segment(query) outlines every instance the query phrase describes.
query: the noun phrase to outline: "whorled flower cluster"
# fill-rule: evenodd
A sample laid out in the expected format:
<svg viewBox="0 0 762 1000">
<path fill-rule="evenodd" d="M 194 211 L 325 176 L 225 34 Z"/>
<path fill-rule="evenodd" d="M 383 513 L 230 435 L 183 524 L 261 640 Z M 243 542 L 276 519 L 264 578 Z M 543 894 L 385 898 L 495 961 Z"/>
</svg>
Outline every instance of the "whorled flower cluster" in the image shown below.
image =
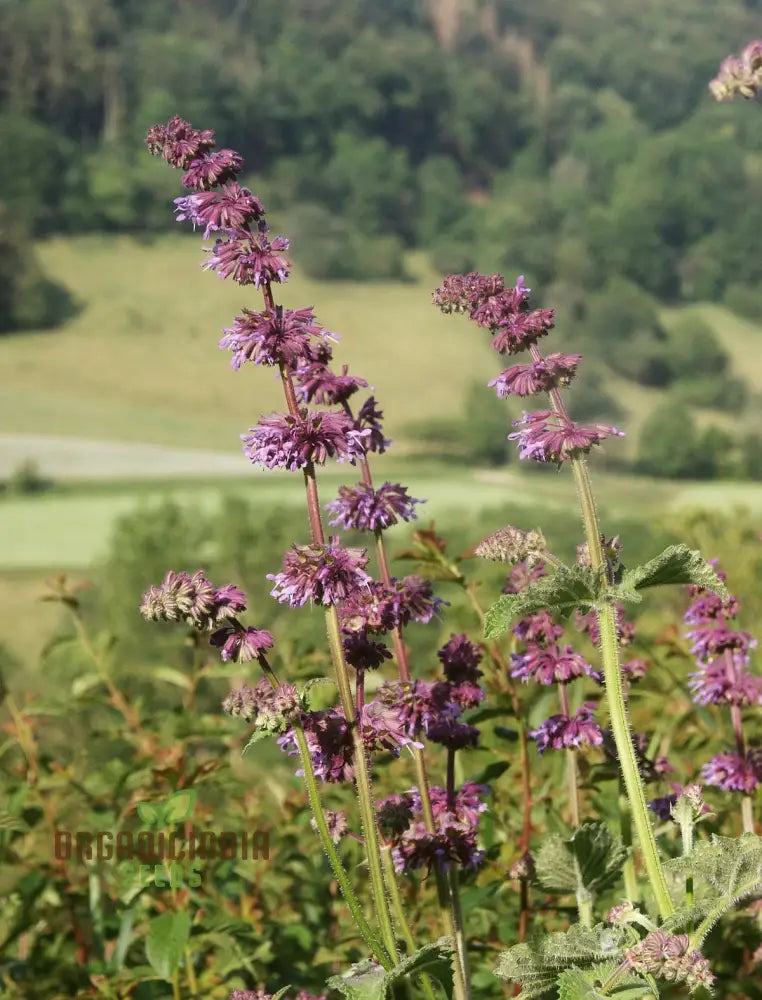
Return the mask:
<svg viewBox="0 0 762 1000">
<path fill-rule="evenodd" d="M 542 357 L 536 343 L 554 326 L 554 310 L 529 308 L 530 289 L 525 286 L 523 276 L 519 276 L 513 288 L 505 288 L 505 279 L 500 275 L 485 276 L 472 272 L 466 275 L 449 275 L 433 294 L 433 302 L 445 313 L 465 313 L 477 325 L 488 329 L 492 336 L 491 346 L 500 354 L 517 354 L 528 349 L 532 357 L 531 363 L 512 365 L 487 384 L 501 396 L 525 397 L 548 393 L 553 408 L 524 413 L 513 425 L 520 428 L 507 436 L 518 443 L 520 458 L 561 465 L 564 461 L 589 452 L 594 445 L 611 436 L 624 436 L 623 432 L 614 426 L 596 423 L 584 425 L 570 419 L 558 389 L 570 384 L 582 359 L 580 355 L 555 353 Z"/>
<path fill-rule="evenodd" d="M 729 100 L 738 95 L 748 99 L 753 98 L 762 88 L 762 40 L 754 40 L 746 46 L 739 57 L 729 56 L 721 63 L 719 73 L 709 84 L 709 88 L 714 97 L 719 101 Z"/>
<path fill-rule="evenodd" d="M 175 199 L 177 219 L 203 228 L 203 239 L 215 238 L 202 267 L 243 285 L 264 289 L 266 309 L 260 312 L 244 309 L 225 332 L 218 346 L 232 353 L 232 367 L 238 369 L 247 362 L 278 367 L 294 388 L 288 413 L 277 413 L 262 417 L 257 426 L 241 436 L 248 459 L 267 468 L 304 469 L 313 463 L 324 464 L 328 458 L 352 463 L 370 451 L 383 452 L 390 443 L 383 435 L 375 400 L 370 396 L 353 416 L 347 402 L 359 389 L 369 387 L 365 379 L 349 374 L 345 366 L 340 373 L 331 371 L 332 343 L 339 338 L 318 324 L 311 308 L 287 309 L 273 302 L 269 286 L 287 280 L 291 264 L 284 255 L 290 244 L 282 235 L 269 239 L 265 210 L 259 198 L 235 179 L 243 167 L 243 158 L 231 149 L 216 150 L 213 130 L 200 131 L 176 115 L 165 124 L 151 127 L 145 140 L 150 151 L 176 168 L 184 169 L 183 185 L 192 192 Z M 409 517 L 412 504 L 389 495 L 379 498 L 375 509 L 367 510 L 367 517 L 380 527 L 388 527 L 391 516 Z M 298 409 L 298 404 L 340 406 L 340 411 Z"/>
<path fill-rule="evenodd" d="M 741 728 L 740 708 L 762 704 L 762 677 L 749 671 L 750 652 L 758 643 L 748 632 L 734 627 L 733 622 L 739 610 L 739 600 L 731 594 L 725 602 L 713 592 L 691 584 L 687 589 L 693 600 L 683 618 L 690 627 L 685 634 L 692 643 L 691 651 L 699 668 L 689 676 L 689 686 L 694 701 L 699 704 L 728 706 L 734 716 L 737 746 L 735 752 L 724 752 L 713 757 L 702 769 L 702 777 L 708 783 L 726 790 L 751 794 L 762 781 L 762 749 L 746 749 Z M 718 574 L 723 581 L 727 579 L 726 574 L 719 569 Z"/>
<path fill-rule="evenodd" d="M 216 589 L 199 568 L 192 576 L 185 572 L 168 571 L 161 585 L 151 587 L 144 593 L 139 611 L 146 620 L 161 621 L 182 621 L 198 631 L 211 632 L 210 643 L 219 649 L 222 661 L 246 662 L 256 658 L 274 646 L 274 639 L 268 631 L 243 626 L 235 616 L 246 610 L 246 595 L 232 584 Z"/>
<path fill-rule="evenodd" d="M 482 798 L 487 788 L 468 781 L 449 799 L 445 789 L 434 786 L 429 790 L 435 831 L 429 832 L 422 817 L 423 813 L 421 800 L 417 787 L 401 795 L 393 795 L 377 804 L 380 828 L 392 846 L 392 857 L 396 871 L 407 873 L 424 866 L 429 873 L 433 867 L 454 863 L 465 869 L 472 870 L 479 866 L 486 853 L 477 847 L 478 817 L 488 808 Z"/>
<path fill-rule="evenodd" d="M 223 702 L 223 710 L 235 717 L 239 717 L 253 724 L 254 730 L 269 733 L 281 733 L 287 730 L 302 709 L 301 701 L 295 685 L 281 683 L 275 688 L 267 678 L 261 678 L 253 688 L 247 685 L 229 694 Z"/>
<path fill-rule="evenodd" d="M 351 728 L 340 706 L 335 708 L 301 713 L 299 717 L 302 726 L 315 776 L 327 783 L 352 782 L 355 773 L 354 752 Z M 355 722 L 361 734 L 366 753 L 370 754 L 383 751 L 399 756 L 401 748 L 406 746 L 422 748 L 421 744 L 410 737 L 401 711 L 378 698 L 363 705 Z M 278 745 L 290 756 L 299 755 L 299 748 L 294 729 L 290 728 L 278 738 Z M 297 776 L 303 776 L 304 769 L 296 770 Z"/>
<path fill-rule="evenodd" d="M 692 992 L 700 986 L 711 989 L 715 979 L 704 956 L 698 950 L 690 948 L 690 939 L 688 935 L 671 935 L 664 931 L 658 930 L 650 933 L 625 953 L 625 960 L 629 968 L 637 972 L 653 975 L 671 982 L 684 982 Z"/>
<path fill-rule="evenodd" d="M 432 742 L 438 743 L 453 751 L 477 746 L 479 733 L 477 728 L 460 720 L 463 712 L 478 705 L 485 695 L 478 682 L 483 673 L 477 667 L 483 656 L 479 647 L 462 634 L 454 636 L 437 652 L 443 667 L 444 679 L 435 681 L 415 680 L 411 682 L 398 681 L 385 683 L 378 688 L 377 698 L 398 711 L 408 734 L 413 738 L 423 735 Z"/>
</svg>

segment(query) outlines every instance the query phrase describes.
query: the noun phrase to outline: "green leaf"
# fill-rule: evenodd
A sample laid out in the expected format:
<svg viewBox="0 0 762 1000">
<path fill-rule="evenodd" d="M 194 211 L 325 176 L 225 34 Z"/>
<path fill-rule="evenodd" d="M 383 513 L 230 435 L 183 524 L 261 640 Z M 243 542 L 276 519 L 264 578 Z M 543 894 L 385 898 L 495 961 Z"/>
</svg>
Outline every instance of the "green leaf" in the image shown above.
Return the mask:
<svg viewBox="0 0 762 1000">
<path fill-rule="evenodd" d="M 184 821 L 190 817 L 196 805 L 197 793 L 195 788 L 187 788 L 174 793 L 165 801 L 164 824 L 170 824 Z"/>
<path fill-rule="evenodd" d="M 71 693 L 74 698 L 78 698 L 102 682 L 102 676 L 97 673 L 88 673 L 75 678 L 71 686 Z"/>
<path fill-rule="evenodd" d="M 385 1000 L 386 992 L 386 974 L 384 968 L 368 958 L 351 966 L 349 973 L 331 977 L 327 982 L 327 987 L 337 991 L 350 1000 Z"/>
<path fill-rule="evenodd" d="M 601 593 L 601 575 L 591 568 L 578 566 L 571 567 L 561 566 L 552 575 L 533 582 L 520 593 L 501 596 L 487 612 L 485 618 L 485 638 L 490 639 L 497 638 L 509 629 L 513 621 L 545 609 L 563 616 L 568 615 L 577 608 L 588 609 L 598 601 Z"/>
<path fill-rule="evenodd" d="M 190 678 L 179 670 L 169 666 L 159 666 L 151 670 L 151 677 L 156 680 L 161 680 L 187 690 L 191 690 L 192 684 Z"/>
<path fill-rule="evenodd" d="M 618 882 L 628 852 L 619 838 L 612 835 L 603 822 L 586 822 L 567 841 L 556 834 L 547 839 L 535 856 L 535 868 L 538 881 L 545 888 L 553 892 L 578 894 L 585 891 L 592 894 L 611 888 Z"/>
<path fill-rule="evenodd" d="M 560 973 L 571 966 L 590 965 L 599 962 L 619 959 L 623 951 L 625 932 L 619 927 L 600 924 L 590 929 L 578 923 L 573 925 L 565 932 L 554 932 L 537 940 L 517 945 L 502 953 L 494 970 L 496 976 L 506 981 L 519 983 L 523 986 L 518 1000 L 532 1000 L 536 997 L 556 996 L 556 986 Z"/>
<path fill-rule="evenodd" d="M 744 834 L 738 838 L 728 838 L 712 835 L 711 841 L 700 841 L 690 854 L 669 860 L 665 864 L 668 870 L 691 874 L 698 880 L 695 904 L 690 908 L 683 908 L 665 921 L 664 928 L 673 931 L 702 920 L 691 936 L 691 947 L 698 947 L 714 925 L 723 915 L 744 899 L 762 890 L 762 838 L 753 834 Z"/>
<path fill-rule="evenodd" d="M 191 923 L 190 916 L 185 910 L 163 914 L 152 919 L 149 926 L 146 942 L 146 955 L 151 966 L 162 979 L 170 980 L 178 967 L 184 950 L 189 940 Z"/>
<path fill-rule="evenodd" d="M 725 601 L 729 598 L 728 590 L 713 568 L 701 555 L 697 550 L 692 550 L 683 544 L 670 546 L 657 556 L 643 565 L 627 571 L 623 574 L 621 588 L 625 591 L 629 589 L 638 591 L 650 587 L 672 584 L 693 584 L 716 593 Z"/>
<path fill-rule="evenodd" d="M 386 976 L 387 987 L 391 986 L 406 976 L 417 977 L 424 973 L 430 976 L 439 983 L 448 1000 L 452 1000 L 453 990 L 453 943 L 451 938 L 443 937 L 435 942 L 424 946 L 406 958 L 390 972 Z"/>
<path fill-rule="evenodd" d="M 611 989 L 607 989 L 605 994 L 600 991 L 600 987 L 613 971 L 615 966 L 607 964 L 584 970 L 574 967 L 562 972 L 558 980 L 558 1000 L 608 1000 L 612 998 L 619 1000 L 641 1000 L 646 997 L 659 997 L 658 992 L 643 978 L 629 971 L 624 978 L 618 979 L 616 985 Z"/>
<path fill-rule="evenodd" d="M 242 755 L 245 755 L 249 749 L 265 738 L 277 735 L 277 733 L 266 730 L 255 730 L 251 735 L 242 750 Z"/>
<path fill-rule="evenodd" d="M 509 762 L 505 761 L 494 761 L 488 765 L 477 775 L 471 779 L 476 784 L 487 784 L 495 779 L 500 777 L 510 766 Z"/>
</svg>

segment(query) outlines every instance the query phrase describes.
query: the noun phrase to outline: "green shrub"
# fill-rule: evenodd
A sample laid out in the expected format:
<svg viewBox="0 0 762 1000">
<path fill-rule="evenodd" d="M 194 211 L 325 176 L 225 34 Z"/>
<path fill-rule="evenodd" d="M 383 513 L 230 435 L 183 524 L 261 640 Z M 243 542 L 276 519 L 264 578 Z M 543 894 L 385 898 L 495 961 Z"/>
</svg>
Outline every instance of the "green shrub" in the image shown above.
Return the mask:
<svg viewBox="0 0 762 1000">
<path fill-rule="evenodd" d="M 722 301 L 726 307 L 743 318 L 755 321 L 762 321 L 762 289 L 739 284 L 728 284 Z"/>
</svg>

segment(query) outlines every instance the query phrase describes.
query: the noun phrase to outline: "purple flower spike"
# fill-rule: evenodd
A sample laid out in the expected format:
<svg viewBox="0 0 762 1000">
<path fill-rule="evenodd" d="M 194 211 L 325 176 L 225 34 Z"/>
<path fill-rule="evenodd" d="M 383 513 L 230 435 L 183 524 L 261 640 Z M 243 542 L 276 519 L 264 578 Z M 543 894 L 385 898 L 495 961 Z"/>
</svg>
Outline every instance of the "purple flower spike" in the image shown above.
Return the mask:
<svg viewBox="0 0 762 1000">
<path fill-rule="evenodd" d="M 548 611 L 540 611 L 521 620 L 512 629 L 514 635 L 523 642 L 542 645 L 552 645 L 563 633 L 563 628 L 554 622 Z"/>
<path fill-rule="evenodd" d="M 328 458 L 334 458 L 339 462 L 347 460 L 351 462 L 364 453 L 364 442 L 369 432 L 357 430 L 352 419 L 342 412 L 324 411 L 301 411 L 299 418 L 288 414 L 275 414 L 262 418 L 256 428 L 251 428 L 248 434 L 240 436 L 245 445 L 244 454 L 255 464 L 259 463 L 270 469 L 283 468 L 293 471 L 307 467 L 312 462 L 323 465 Z"/>
<path fill-rule="evenodd" d="M 365 549 L 342 548 L 337 536 L 332 536 L 328 544 L 294 545 L 283 556 L 283 570 L 277 574 L 268 574 L 266 578 L 276 584 L 270 594 L 282 603 L 287 603 L 292 607 L 301 606 L 311 601 L 327 605 L 335 604 L 360 591 L 368 589 L 372 581 L 364 569 L 369 561 Z"/>
<path fill-rule="evenodd" d="M 290 261 L 281 254 L 289 248 L 289 241 L 282 237 L 276 237 L 270 242 L 263 233 L 253 234 L 247 231 L 239 230 L 232 233 L 226 240 L 218 239 L 212 248 L 205 248 L 205 252 L 209 253 L 209 259 L 202 264 L 202 268 L 216 271 L 219 277 L 223 279 L 231 276 L 235 282 L 244 285 L 252 284 L 256 288 L 270 282 L 285 282 L 290 272 Z"/>
<path fill-rule="evenodd" d="M 277 305 L 273 313 L 261 313 L 243 309 L 242 315 L 235 319 L 233 327 L 224 329 L 225 335 L 219 342 L 219 348 L 232 351 L 231 365 L 237 371 L 244 362 L 250 361 L 255 364 L 272 366 L 282 364 L 290 368 L 309 357 L 313 339 L 327 354 L 327 360 L 331 355 L 331 348 L 327 341 L 339 339 L 315 322 L 312 309 L 289 310 Z"/>
<path fill-rule="evenodd" d="M 724 753 L 717 755 L 704 765 L 701 772 L 702 776 L 707 783 L 721 788 L 726 791 L 739 791 L 750 795 L 762 781 L 762 750 L 753 749 L 748 751 L 745 758 L 733 753 Z"/>
<path fill-rule="evenodd" d="M 728 653 L 722 658 L 707 664 L 701 664 L 699 670 L 690 675 L 689 684 L 696 702 L 703 705 L 710 704 L 748 706 L 762 703 L 762 677 L 749 673 L 743 669 L 745 658 L 739 654 Z"/>
<path fill-rule="evenodd" d="M 228 149 L 223 149 L 207 153 L 200 157 L 191 161 L 182 181 L 184 187 L 196 190 L 209 190 L 219 184 L 233 180 L 243 167 L 243 158 L 235 151 Z"/>
<path fill-rule="evenodd" d="M 529 736 L 537 741 L 538 751 L 542 755 L 548 748 L 559 749 L 589 745 L 601 745 L 603 741 L 602 731 L 593 718 L 594 702 L 585 702 L 572 717 L 562 714 L 551 716 L 535 730 L 529 732 Z"/>
<path fill-rule="evenodd" d="M 504 287 L 504 277 L 498 274 L 483 276 L 475 272 L 470 272 L 467 276 L 451 275 L 445 278 L 442 284 L 433 294 L 433 302 L 445 314 L 470 312 L 477 308 L 487 299 L 503 291 Z"/>
<path fill-rule="evenodd" d="M 311 362 L 298 367 L 293 374 L 296 394 L 300 401 L 307 403 L 314 402 L 322 404 L 340 404 L 345 402 L 360 388 L 368 388 L 368 383 L 364 378 L 348 375 L 348 365 L 342 366 L 342 374 L 338 375 L 329 369 L 324 363 Z"/>
<path fill-rule="evenodd" d="M 183 621 L 201 631 L 210 631 L 246 609 L 246 596 L 242 591 L 231 585 L 218 589 L 205 577 L 202 570 L 198 570 L 191 578 L 188 573 L 168 571 L 160 587 L 151 587 L 143 596 L 139 612 L 146 620 Z"/>
<path fill-rule="evenodd" d="M 549 410 L 530 413 L 525 413 L 521 419 L 514 421 L 514 425 L 523 428 L 508 435 L 508 439 L 518 441 L 520 458 L 544 462 L 552 462 L 559 465 L 563 462 L 582 453 L 589 453 L 592 446 L 611 436 L 624 437 L 624 433 L 615 427 L 601 424 L 580 425 Z"/>
<path fill-rule="evenodd" d="M 178 116 L 174 116 L 164 125 L 156 125 L 149 129 L 145 140 L 148 148 L 152 155 L 158 155 L 173 167 L 187 169 L 192 160 L 214 148 L 215 144 L 213 130 L 200 131 L 192 127 L 189 123 Z"/>
<path fill-rule="evenodd" d="M 458 685 L 464 683 L 476 684 L 482 673 L 478 668 L 483 656 L 481 649 L 477 644 L 470 642 L 465 634 L 453 635 L 449 641 L 439 649 L 437 656 L 441 660 L 446 679 L 453 684 Z"/>
<path fill-rule="evenodd" d="M 526 682 L 533 680 L 541 684 L 548 685 L 555 683 L 566 684 L 578 677 L 594 675 L 594 671 L 581 654 L 575 652 L 570 644 L 562 648 L 557 645 L 545 647 L 531 645 L 523 654 L 511 654 L 513 665 L 510 671 L 510 676 Z"/>
<path fill-rule="evenodd" d="M 331 526 L 339 526 L 347 530 L 373 531 L 390 527 L 400 520 L 407 521 L 418 518 L 413 507 L 426 501 L 408 496 L 406 487 L 386 482 L 376 490 L 362 482 L 352 487 L 339 486 L 339 498 L 325 505 L 325 509 L 333 514 L 333 519 L 328 522 Z"/>
<path fill-rule="evenodd" d="M 223 626 L 210 637 L 211 646 L 220 647 L 221 659 L 225 662 L 247 662 L 259 657 L 261 653 L 265 652 L 273 646 L 274 642 L 272 635 L 266 631 L 253 628 L 244 628 L 240 626 Z"/>
<path fill-rule="evenodd" d="M 555 353 L 547 356 L 538 362 L 513 366 L 505 370 L 495 379 L 489 382 L 487 386 L 496 388 L 498 396 L 502 398 L 509 395 L 523 397 L 538 394 L 560 386 L 568 386 L 576 373 L 577 366 L 582 359 L 582 355 L 570 355 Z"/>
</svg>

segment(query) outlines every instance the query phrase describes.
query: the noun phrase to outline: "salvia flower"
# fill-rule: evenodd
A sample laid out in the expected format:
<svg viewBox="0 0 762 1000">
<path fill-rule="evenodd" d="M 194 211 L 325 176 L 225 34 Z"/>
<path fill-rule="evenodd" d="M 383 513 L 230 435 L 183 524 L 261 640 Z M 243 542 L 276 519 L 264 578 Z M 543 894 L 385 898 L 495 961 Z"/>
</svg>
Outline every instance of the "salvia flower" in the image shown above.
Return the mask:
<svg viewBox="0 0 762 1000">
<path fill-rule="evenodd" d="M 709 88 L 714 97 L 719 101 L 729 100 L 738 95 L 748 99 L 753 98 L 762 86 L 762 41 L 756 40 L 749 43 L 742 52 L 740 58 L 729 56 L 721 64 L 718 76 L 710 82 Z"/>
<path fill-rule="evenodd" d="M 449 807 L 446 791 L 432 786 L 430 791 L 435 833 L 429 833 L 421 817 L 422 808 L 418 789 L 413 789 L 404 797 L 394 796 L 388 811 L 385 803 L 381 803 L 381 816 L 388 817 L 399 811 L 402 821 L 411 809 L 416 818 L 408 821 L 402 832 L 395 834 L 392 830 L 388 834 L 393 844 L 392 855 L 397 872 L 407 872 L 424 867 L 430 870 L 433 865 L 453 862 L 466 869 L 476 869 L 484 857 L 484 852 L 478 849 L 476 839 L 479 816 L 486 808 L 486 803 L 480 800 L 486 789 L 467 781 L 456 794 L 453 806 Z"/>
<path fill-rule="evenodd" d="M 377 692 L 377 699 L 398 709 L 407 731 L 411 736 L 417 736 L 423 733 L 428 735 L 429 731 L 440 724 L 457 718 L 462 712 L 461 706 L 452 698 L 452 685 L 446 682 L 431 682 L 418 679 L 411 681 L 397 681 L 382 683 Z"/>
<path fill-rule="evenodd" d="M 348 831 L 348 825 L 346 815 L 340 811 L 325 810 L 324 815 L 330 838 L 334 844 L 337 844 Z M 313 830 L 318 831 L 317 824 L 313 815 L 310 821 Z"/>
<path fill-rule="evenodd" d="M 737 630 L 727 627 L 721 620 L 698 625 L 686 632 L 686 636 L 693 642 L 691 651 L 699 663 L 709 663 L 726 651 L 730 651 L 744 663 L 748 663 L 748 651 L 757 646 L 757 640 L 744 630 Z"/>
<path fill-rule="evenodd" d="M 508 876 L 511 880 L 528 881 L 534 877 L 535 871 L 535 864 L 533 856 L 527 852 L 522 855 L 513 863 L 509 869 Z"/>
<path fill-rule="evenodd" d="M 582 359 L 582 355 L 554 353 L 546 356 L 540 360 L 527 364 L 521 364 L 510 367 L 488 383 L 488 386 L 496 389 L 498 397 L 513 396 L 525 397 L 542 393 L 559 386 L 568 386 L 576 373 L 577 366 Z"/>
<path fill-rule="evenodd" d="M 354 752 L 350 728 L 342 709 L 338 707 L 319 711 L 302 713 L 301 720 L 314 771 L 317 777 L 328 783 L 354 780 Z M 397 756 L 403 746 L 419 747 L 423 746 L 410 737 L 402 719 L 402 713 L 389 705 L 375 700 L 362 706 L 359 726 L 366 752 L 388 751 Z M 278 743 L 289 756 L 295 756 L 300 753 L 293 728 L 278 738 Z M 303 770 L 299 769 L 296 776 L 303 776 Z"/>
<path fill-rule="evenodd" d="M 287 603 L 292 607 L 301 606 L 311 601 L 326 605 L 336 604 L 359 591 L 367 590 L 372 580 L 364 570 L 369 558 L 364 549 L 341 547 L 338 536 L 332 536 L 327 544 L 294 545 L 284 554 L 282 572 L 275 574 L 268 574 L 266 578 L 276 584 L 270 594 L 282 603 Z"/>
<path fill-rule="evenodd" d="M 522 592 L 529 584 L 533 583 L 547 575 L 544 561 L 536 563 L 523 559 L 510 570 L 506 583 L 502 589 L 502 593 L 513 594 Z"/>
<path fill-rule="evenodd" d="M 342 644 L 345 657 L 348 664 L 356 669 L 375 669 L 379 667 L 387 660 L 392 659 L 392 652 L 382 643 L 372 639 L 363 631 L 346 634 L 342 639 Z"/>
<path fill-rule="evenodd" d="M 730 653 L 719 659 L 707 664 L 701 664 L 699 670 L 689 676 L 689 686 L 697 703 L 704 705 L 710 704 L 748 706 L 762 703 L 762 677 L 750 673 L 745 670 L 743 657 Z"/>
<path fill-rule="evenodd" d="M 586 425 L 579 424 L 551 410 L 543 410 L 524 414 L 519 420 L 513 421 L 514 425 L 523 429 L 508 435 L 508 439 L 518 441 L 520 458 L 559 464 L 582 453 L 589 453 L 592 446 L 611 436 L 624 437 L 625 433 L 615 427 L 598 423 Z"/>
<path fill-rule="evenodd" d="M 278 236 L 271 241 L 262 233 L 253 233 L 243 230 L 237 230 L 229 235 L 227 239 L 217 239 L 213 247 L 203 249 L 211 256 L 202 264 L 202 268 L 216 271 L 219 278 L 224 279 L 231 276 L 235 282 L 244 285 L 253 285 L 256 289 L 266 282 L 285 282 L 290 272 L 290 261 L 281 254 L 289 249 L 289 242 L 286 238 Z"/>
<path fill-rule="evenodd" d="M 328 340 L 338 341 L 338 336 L 325 330 L 316 322 L 311 308 L 292 310 L 276 305 L 274 312 L 255 312 L 244 308 L 241 315 L 235 319 L 232 327 L 224 330 L 225 335 L 219 342 L 219 348 L 232 351 L 231 365 L 237 371 L 244 362 L 250 361 L 255 364 L 272 366 L 282 364 L 290 368 L 308 357 L 313 340 L 328 351 L 329 359 L 331 350 Z"/>
<path fill-rule="evenodd" d="M 249 627 L 244 627 L 237 623 L 226 625 L 214 632 L 210 638 L 211 646 L 220 647 L 221 659 L 225 662 L 247 662 L 257 658 L 273 646 L 274 642 L 272 635 L 267 631 Z"/>
<path fill-rule="evenodd" d="M 638 972 L 649 974 L 674 982 L 685 982 L 692 992 L 700 986 L 711 988 L 715 978 L 710 969 L 706 959 L 697 949 L 690 950 L 690 939 L 688 935 L 672 935 L 660 930 L 652 932 L 625 953 L 625 959 L 629 967 Z"/>
<path fill-rule="evenodd" d="M 223 702 L 223 710 L 234 717 L 239 717 L 252 723 L 256 730 L 270 732 L 281 733 L 288 729 L 301 710 L 301 701 L 295 685 L 282 683 L 274 688 L 267 678 L 261 678 L 253 688 L 247 685 L 230 693 Z"/>
<path fill-rule="evenodd" d="M 751 795 L 762 781 L 762 750 L 756 749 L 750 749 L 744 758 L 736 753 L 721 753 L 712 758 L 701 770 L 701 774 L 706 783 L 720 788 L 726 791 L 737 791 Z"/>
<path fill-rule="evenodd" d="M 412 621 L 424 624 L 430 622 L 441 606 L 449 603 L 434 596 L 431 582 L 413 574 L 401 579 L 391 578 L 389 588 L 380 581 L 374 581 L 367 591 L 356 591 L 340 608 L 342 630 L 346 633 L 364 630 L 371 633 L 381 633 L 404 627 Z"/>
<path fill-rule="evenodd" d="M 533 680 L 546 686 L 555 683 L 566 684 L 578 677 L 594 675 L 594 670 L 581 654 L 575 652 L 570 644 L 562 647 L 555 645 L 545 647 L 532 644 L 522 654 L 511 654 L 512 666 L 510 673 L 511 677 L 527 682 Z"/>
<path fill-rule="evenodd" d="M 603 741 L 602 731 L 593 718 L 594 703 L 586 701 L 574 715 L 558 714 L 550 717 L 536 729 L 529 732 L 529 736 L 537 742 L 538 753 L 542 754 L 548 749 L 576 748 L 589 745 L 601 745 Z"/>
<path fill-rule="evenodd" d="M 392 442 L 384 437 L 382 427 L 380 422 L 384 413 L 378 408 L 374 397 L 370 396 L 363 404 L 358 413 L 355 420 L 355 427 L 358 432 L 368 432 L 367 436 L 363 433 L 364 446 L 367 451 L 383 454 Z"/>
<path fill-rule="evenodd" d="M 387 482 L 376 489 L 364 483 L 359 483 L 353 486 L 340 486 L 338 498 L 324 506 L 334 517 L 328 523 L 333 526 L 339 526 L 347 530 L 374 531 L 387 528 L 401 521 L 407 522 L 417 518 L 414 507 L 426 501 L 408 496 L 407 487 Z"/>
<path fill-rule="evenodd" d="M 143 596 L 139 612 L 146 620 L 183 621 L 201 631 L 210 631 L 246 609 L 246 595 L 232 584 L 222 588 L 215 588 L 200 569 L 191 576 L 185 572 L 168 571 L 160 587 L 152 586 Z"/>
<path fill-rule="evenodd" d="M 244 162 L 242 157 L 236 152 L 227 148 L 207 153 L 191 161 L 182 179 L 182 183 L 184 187 L 196 190 L 209 190 L 219 184 L 235 179 L 236 175 L 242 170 Z"/>
<path fill-rule="evenodd" d="M 389 795 L 387 798 L 376 803 L 379 826 L 385 837 L 391 838 L 400 834 L 408 828 L 413 819 L 413 798 L 411 793 Z"/>
<path fill-rule="evenodd" d="M 575 612 L 575 624 L 580 631 L 588 635 L 594 646 L 600 646 L 600 633 L 597 612 L 593 610 L 584 614 L 579 611 Z M 616 633 L 619 644 L 624 647 L 632 643 L 635 635 L 634 625 L 624 619 L 626 611 L 623 604 L 617 603 L 615 607 L 615 613 Z"/>
<path fill-rule="evenodd" d="M 538 645 L 550 645 L 563 635 L 563 627 L 555 623 L 548 611 L 544 610 L 527 616 L 519 621 L 512 629 L 513 634 L 523 642 Z"/>
<path fill-rule="evenodd" d="M 460 684 L 464 682 L 476 684 L 478 679 L 482 674 L 478 667 L 483 655 L 479 646 L 471 642 L 465 634 L 452 635 L 448 642 L 439 649 L 437 655 L 442 663 L 445 676 L 448 681 L 454 684 Z"/>
<path fill-rule="evenodd" d="M 213 130 L 200 131 L 192 127 L 189 123 L 178 116 L 174 116 L 164 125 L 156 125 L 149 129 L 145 141 L 151 154 L 159 156 L 175 168 L 187 169 L 192 160 L 214 148 L 215 144 Z"/>
<path fill-rule="evenodd" d="M 253 464 L 260 464 L 269 469 L 284 468 L 293 471 L 304 468 L 311 463 L 324 464 L 329 457 L 341 462 L 346 460 L 353 461 L 364 452 L 363 438 L 369 432 L 357 430 L 352 420 L 345 413 L 329 411 L 302 411 L 298 417 L 282 412 L 261 418 L 256 428 L 252 428 L 240 438 L 244 443 L 244 453 Z"/>
<path fill-rule="evenodd" d="M 539 530 L 531 531 L 522 530 L 509 525 L 502 528 L 492 533 L 475 547 L 474 554 L 482 558 L 500 562 L 517 563 L 524 561 L 529 565 L 543 561 L 542 557 L 546 554 L 547 544 L 543 535 Z"/>
<path fill-rule="evenodd" d="M 348 374 L 348 365 L 343 365 L 341 374 L 335 373 L 323 363 L 310 361 L 296 368 L 293 373 L 296 395 L 304 403 L 314 402 L 332 405 L 345 403 L 359 388 L 368 388 L 368 383 L 365 379 Z"/>
<path fill-rule="evenodd" d="M 433 292 L 433 302 L 445 314 L 470 312 L 477 308 L 487 299 L 503 291 L 504 287 L 504 277 L 498 274 L 483 276 L 474 271 L 464 276 L 458 275 L 447 276 L 440 287 Z"/>
</svg>

